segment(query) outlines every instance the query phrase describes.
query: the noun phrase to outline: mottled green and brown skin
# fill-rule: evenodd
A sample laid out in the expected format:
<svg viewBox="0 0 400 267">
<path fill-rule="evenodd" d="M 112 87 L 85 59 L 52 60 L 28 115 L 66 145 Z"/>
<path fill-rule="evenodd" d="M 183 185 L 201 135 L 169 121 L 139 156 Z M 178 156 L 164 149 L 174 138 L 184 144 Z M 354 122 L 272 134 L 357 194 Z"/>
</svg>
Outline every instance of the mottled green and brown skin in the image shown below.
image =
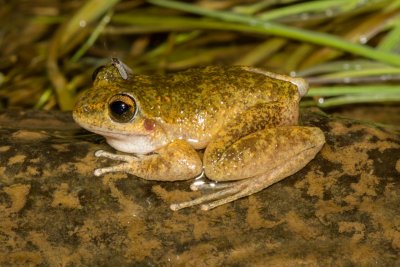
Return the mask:
<svg viewBox="0 0 400 267">
<path fill-rule="evenodd" d="M 198 176 L 203 170 L 208 178 L 218 181 L 236 181 L 231 183 L 219 183 L 221 190 L 188 202 L 170 205 L 174 210 L 199 204 L 206 210 L 259 191 L 303 168 L 318 152 L 326 141 L 320 128 L 298 126 L 298 106 L 300 99 L 307 91 L 307 85 L 304 80 L 271 73 L 263 70 L 249 67 L 208 67 L 193 69 L 171 75 L 129 75 L 128 79 L 123 79 L 115 66 L 109 65 L 100 70 L 96 77 L 93 88 L 85 92 L 76 105 L 73 114 L 74 118 L 82 127 L 104 136 L 109 144 L 118 150 L 136 155 L 117 155 L 98 150 L 97 155 L 126 162 L 120 165 L 96 170 L 94 174 L 99 175 L 109 172 L 123 171 L 150 180 L 170 181 L 188 179 Z M 130 120 L 122 123 L 115 120 L 110 114 L 110 100 L 121 94 L 131 97 L 136 110 Z M 202 161 L 195 150 L 206 148 Z"/>
</svg>

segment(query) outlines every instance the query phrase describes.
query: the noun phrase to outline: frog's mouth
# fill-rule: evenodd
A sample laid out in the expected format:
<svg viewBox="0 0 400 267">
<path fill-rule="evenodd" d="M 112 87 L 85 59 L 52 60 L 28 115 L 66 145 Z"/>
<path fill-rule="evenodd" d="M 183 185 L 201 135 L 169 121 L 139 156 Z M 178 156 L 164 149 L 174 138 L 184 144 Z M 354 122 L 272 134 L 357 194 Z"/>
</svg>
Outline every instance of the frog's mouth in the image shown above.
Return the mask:
<svg viewBox="0 0 400 267">
<path fill-rule="evenodd" d="M 103 136 L 106 138 L 112 138 L 124 140 L 130 137 L 137 136 L 132 134 L 127 134 L 118 132 L 111 130 L 105 130 L 104 128 L 100 129 L 101 128 L 90 126 L 82 125 L 80 126 L 89 131 Z M 141 135 L 144 136 L 146 135 Z"/>
</svg>

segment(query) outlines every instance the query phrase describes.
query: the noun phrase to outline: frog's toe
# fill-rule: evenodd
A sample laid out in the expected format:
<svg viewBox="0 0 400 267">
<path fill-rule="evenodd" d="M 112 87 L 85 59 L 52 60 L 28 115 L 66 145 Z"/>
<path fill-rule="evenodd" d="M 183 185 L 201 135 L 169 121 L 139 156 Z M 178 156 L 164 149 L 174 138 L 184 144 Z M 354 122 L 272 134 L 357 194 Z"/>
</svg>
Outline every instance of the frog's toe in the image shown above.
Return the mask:
<svg viewBox="0 0 400 267">
<path fill-rule="evenodd" d="M 106 151 L 102 150 L 99 150 L 95 151 L 95 155 L 94 153 L 95 157 L 102 157 L 104 153 L 108 153 Z"/>
<path fill-rule="evenodd" d="M 129 162 L 135 161 L 139 160 L 137 159 L 139 158 L 133 155 L 124 155 L 111 153 L 103 150 L 99 150 L 95 152 L 95 156 L 98 157 L 102 157 L 114 160 Z"/>
<path fill-rule="evenodd" d="M 103 175 L 105 173 L 111 172 L 107 169 L 111 169 L 109 168 L 98 168 L 100 169 L 95 169 L 94 174 L 94 175 L 98 177 L 99 176 Z"/>
<path fill-rule="evenodd" d="M 209 203 L 203 204 L 200 206 L 201 210 L 206 211 L 210 210 L 217 207 L 227 203 L 232 202 L 240 198 L 248 196 L 248 194 L 247 193 L 239 192 L 237 193 L 226 197 Z"/>
<path fill-rule="evenodd" d="M 246 191 L 247 181 L 239 181 L 234 183 L 230 183 L 229 187 L 219 191 L 206 195 L 200 197 L 193 200 L 179 203 L 171 204 L 170 209 L 175 211 L 177 210 L 202 204 L 201 208 L 203 210 L 208 210 L 223 204 L 227 203 L 244 196 L 248 195 L 248 193 L 241 194 L 241 191 Z M 215 201 L 208 204 L 204 204 L 211 201 Z M 235 196 L 238 197 L 231 198 Z M 236 196 L 239 195 L 241 196 Z"/>
<path fill-rule="evenodd" d="M 95 170 L 94 173 L 95 176 L 100 176 L 106 173 L 123 172 L 128 172 L 132 169 L 131 168 L 129 164 L 130 163 L 125 163 L 118 165 L 109 167 L 101 168 Z"/>
</svg>

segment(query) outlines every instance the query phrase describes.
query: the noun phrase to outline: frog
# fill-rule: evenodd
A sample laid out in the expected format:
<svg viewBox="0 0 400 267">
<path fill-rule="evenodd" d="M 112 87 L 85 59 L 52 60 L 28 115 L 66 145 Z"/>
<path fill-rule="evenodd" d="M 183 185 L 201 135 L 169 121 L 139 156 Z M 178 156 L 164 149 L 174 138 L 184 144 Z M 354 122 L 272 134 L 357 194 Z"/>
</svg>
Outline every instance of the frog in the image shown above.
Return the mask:
<svg viewBox="0 0 400 267">
<path fill-rule="evenodd" d="M 93 86 L 82 93 L 73 108 L 73 119 L 84 129 L 103 136 L 108 144 L 118 152 L 113 153 L 102 150 L 95 151 L 95 156 L 118 161 L 120 164 L 95 169 L 94 175 L 99 176 L 109 173 L 123 172 L 143 179 L 164 182 L 172 182 L 195 179 L 191 187 L 193 191 L 206 188 L 212 191 L 190 200 L 170 204 L 170 209 L 174 211 L 199 205 L 201 210 L 208 210 L 254 194 L 294 174 L 305 167 L 318 154 L 325 142 L 324 132 L 317 127 L 299 125 L 299 102 L 308 90 L 308 84 L 304 79 L 270 72 L 262 68 L 247 66 L 204 66 L 166 74 L 135 74 L 117 59 L 111 63 L 100 67 L 93 75 Z M 196 177 L 204 176 L 213 182 L 198 185 Z"/>
</svg>

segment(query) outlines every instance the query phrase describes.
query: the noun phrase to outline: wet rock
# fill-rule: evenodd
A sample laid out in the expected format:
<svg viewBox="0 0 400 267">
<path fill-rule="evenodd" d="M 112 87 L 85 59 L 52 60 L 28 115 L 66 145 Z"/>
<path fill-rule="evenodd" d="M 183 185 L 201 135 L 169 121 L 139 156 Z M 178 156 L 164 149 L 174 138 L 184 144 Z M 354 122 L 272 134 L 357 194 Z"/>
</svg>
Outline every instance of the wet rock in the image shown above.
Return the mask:
<svg viewBox="0 0 400 267">
<path fill-rule="evenodd" d="M 169 203 L 187 200 L 202 193 L 189 191 L 190 182 L 152 182 L 124 174 L 114 174 L 95 177 L 92 170 L 111 162 L 93 157 L 97 149 L 112 150 L 101 137 L 82 130 L 73 122 L 70 113 L 22 111 L 0 112 L 0 265 L 80 266 L 187 265 L 266 265 L 343 265 L 394 266 L 400 263 L 400 134 L 393 129 L 340 118 L 330 117 L 318 111 L 304 110 L 302 118 L 303 124 L 318 126 L 325 132 L 327 143 L 317 157 L 298 173 L 256 194 L 205 212 L 196 207 L 174 212 L 169 209 Z"/>
</svg>

